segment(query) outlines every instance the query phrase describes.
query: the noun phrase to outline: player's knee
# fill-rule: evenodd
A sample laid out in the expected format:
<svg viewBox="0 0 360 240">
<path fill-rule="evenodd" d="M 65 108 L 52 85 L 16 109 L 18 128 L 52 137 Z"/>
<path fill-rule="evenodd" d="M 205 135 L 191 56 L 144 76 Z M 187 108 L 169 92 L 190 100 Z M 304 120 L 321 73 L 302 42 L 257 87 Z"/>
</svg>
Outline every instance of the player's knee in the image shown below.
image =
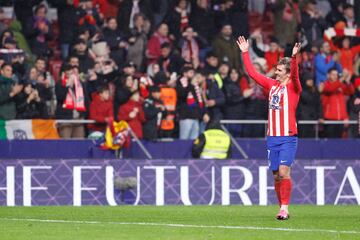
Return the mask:
<svg viewBox="0 0 360 240">
<path fill-rule="evenodd" d="M 280 170 L 278 175 L 280 180 L 283 179 L 289 178 L 289 172 L 285 170 Z"/>
<path fill-rule="evenodd" d="M 290 168 L 286 166 L 280 166 L 279 171 L 279 173 L 278 174 L 280 179 L 286 179 L 290 178 Z"/>
<path fill-rule="evenodd" d="M 285 179 L 289 179 L 290 177 L 291 176 L 287 173 L 280 173 L 279 176 L 279 180 Z"/>
</svg>

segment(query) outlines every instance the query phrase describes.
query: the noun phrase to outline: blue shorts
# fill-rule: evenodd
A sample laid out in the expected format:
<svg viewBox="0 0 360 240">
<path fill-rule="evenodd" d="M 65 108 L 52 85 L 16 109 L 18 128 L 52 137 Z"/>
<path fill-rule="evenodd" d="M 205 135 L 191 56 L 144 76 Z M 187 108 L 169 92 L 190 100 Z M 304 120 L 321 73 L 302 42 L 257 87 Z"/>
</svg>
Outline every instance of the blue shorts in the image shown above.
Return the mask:
<svg viewBox="0 0 360 240">
<path fill-rule="evenodd" d="M 285 165 L 290 167 L 293 162 L 295 159 L 295 157 L 297 149 L 297 144 L 298 140 L 297 136 L 268 136 L 267 139 L 267 149 L 268 153 L 269 167 L 272 171 L 276 171 L 278 170 L 280 165 Z"/>
</svg>

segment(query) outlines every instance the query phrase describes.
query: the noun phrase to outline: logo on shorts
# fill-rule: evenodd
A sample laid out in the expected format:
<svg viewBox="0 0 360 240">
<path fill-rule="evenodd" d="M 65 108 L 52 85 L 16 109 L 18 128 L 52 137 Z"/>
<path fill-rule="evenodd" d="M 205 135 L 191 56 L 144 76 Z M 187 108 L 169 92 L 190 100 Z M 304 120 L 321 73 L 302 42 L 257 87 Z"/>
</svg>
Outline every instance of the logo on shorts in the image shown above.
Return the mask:
<svg viewBox="0 0 360 240">
<path fill-rule="evenodd" d="M 280 163 L 286 163 L 288 161 L 284 160 L 281 160 Z"/>
</svg>

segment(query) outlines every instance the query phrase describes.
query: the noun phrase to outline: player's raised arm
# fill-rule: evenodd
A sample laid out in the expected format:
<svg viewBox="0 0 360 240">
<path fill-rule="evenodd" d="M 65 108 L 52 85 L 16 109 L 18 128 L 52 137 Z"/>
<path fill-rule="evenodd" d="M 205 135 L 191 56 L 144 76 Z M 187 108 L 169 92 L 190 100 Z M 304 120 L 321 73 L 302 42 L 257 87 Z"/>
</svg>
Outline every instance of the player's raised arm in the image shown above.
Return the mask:
<svg viewBox="0 0 360 240">
<path fill-rule="evenodd" d="M 298 65 L 296 57 L 297 55 L 300 51 L 301 47 L 301 43 L 295 43 L 295 44 L 292 51 L 291 66 L 291 80 L 293 83 L 297 92 L 301 92 L 302 90 L 301 82 L 300 81 L 299 76 Z"/>
<path fill-rule="evenodd" d="M 244 36 L 240 36 L 237 41 L 238 46 L 242 53 L 245 68 L 250 77 L 253 79 L 260 85 L 264 88 L 268 90 L 270 89 L 272 85 L 271 83 L 273 80 L 257 72 L 254 68 L 250 59 L 248 52 L 249 48 L 249 44 L 248 40 L 246 40 Z"/>
</svg>

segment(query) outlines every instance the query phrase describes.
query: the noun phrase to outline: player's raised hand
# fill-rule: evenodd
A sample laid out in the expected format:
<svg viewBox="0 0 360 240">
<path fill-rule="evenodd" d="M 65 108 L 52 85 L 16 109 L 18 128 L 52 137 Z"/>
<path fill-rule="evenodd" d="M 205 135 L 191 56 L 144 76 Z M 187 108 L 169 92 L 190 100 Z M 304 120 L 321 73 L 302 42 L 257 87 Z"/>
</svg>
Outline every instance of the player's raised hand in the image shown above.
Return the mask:
<svg viewBox="0 0 360 240">
<path fill-rule="evenodd" d="M 247 52 L 249 48 L 249 44 L 248 40 L 246 40 L 244 36 L 240 36 L 237 41 L 238 46 L 242 52 Z"/>
<path fill-rule="evenodd" d="M 301 47 L 301 43 L 299 42 L 295 43 L 295 44 L 292 51 L 292 56 L 294 56 L 300 52 Z"/>
</svg>

